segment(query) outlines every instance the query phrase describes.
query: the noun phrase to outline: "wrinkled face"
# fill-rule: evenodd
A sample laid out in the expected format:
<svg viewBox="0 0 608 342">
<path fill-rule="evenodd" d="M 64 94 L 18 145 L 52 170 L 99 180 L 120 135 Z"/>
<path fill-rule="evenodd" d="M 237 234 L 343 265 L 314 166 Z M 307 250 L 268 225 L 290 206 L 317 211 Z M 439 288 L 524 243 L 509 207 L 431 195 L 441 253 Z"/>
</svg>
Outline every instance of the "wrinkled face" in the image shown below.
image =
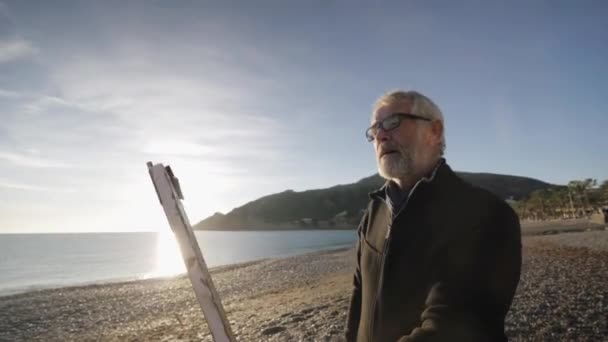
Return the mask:
<svg viewBox="0 0 608 342">
<path fill-rule="evenodd" d="M 398 127 L 387 132 L 382 129 L 379 130 L 373 142 L 379 174 L 386 179 L 400 179 L 414 176 L 420 168 L 420 162 L 428 152 L 428 147 L 425 148 L 424 137 L 425 131 L 428 127 L 426 122 L 408 119 L 404 119 Z M 391 104 L 380 107 L 372 115 L 372 125 L 395 113 L 412 113 L 412 104 L 408 101 L 402 101 L 400 102 Z"/>
</svg>

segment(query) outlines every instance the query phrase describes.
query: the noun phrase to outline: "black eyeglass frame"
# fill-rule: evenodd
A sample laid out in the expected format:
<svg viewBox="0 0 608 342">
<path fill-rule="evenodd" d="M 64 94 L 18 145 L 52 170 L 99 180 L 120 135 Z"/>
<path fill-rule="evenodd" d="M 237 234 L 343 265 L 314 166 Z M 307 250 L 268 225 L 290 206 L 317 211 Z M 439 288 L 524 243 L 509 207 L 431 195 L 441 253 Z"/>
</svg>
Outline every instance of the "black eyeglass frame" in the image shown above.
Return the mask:
<svg viewBox="0 0 608 342">
<path fill-rule="evenodd" d="M 377 129 L 382 128 L 386 132 L 390 131 L 400 126 L 401 122 L 405 119 L 419 120 L 426 121 L 432 121 L 432 119 L 418 115 L 409 113 L 393 113 L 388 116 L 384 119 L 374 124 L 365 131 L 366 139 L 367 137 L 368 142 L 372 142 L 377 134 Z M 385 127 L 384 124 L 387 120 L 394 118 L 395 117 L 399 117 L 400 119 L 396 125 L 392 127 Z"/>
</svg>

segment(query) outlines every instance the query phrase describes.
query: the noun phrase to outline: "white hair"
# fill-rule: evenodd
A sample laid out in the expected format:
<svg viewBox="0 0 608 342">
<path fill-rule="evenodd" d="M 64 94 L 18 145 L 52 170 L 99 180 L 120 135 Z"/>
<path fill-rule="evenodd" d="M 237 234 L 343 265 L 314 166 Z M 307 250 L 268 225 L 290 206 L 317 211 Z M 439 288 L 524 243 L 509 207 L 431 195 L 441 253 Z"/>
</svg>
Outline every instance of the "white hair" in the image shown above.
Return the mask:
<svg viewBox="0 0 608 342">
<path fill-rule="evenodd" d="M 440 149 L 440 156 L 443 156 L 446 148 L 445 129 L 445 124 L 442 112 L 436 104 L 431 99 L 416 91 L 393 90 L 383 95 L 375 102 L 373 109 L 374 114 L 380 107 L 404 101 L 412 102 L 412 107 L 411 114 L 422 116 L 434 120 L 441 121 L 443 126 Z"/>
</svg>

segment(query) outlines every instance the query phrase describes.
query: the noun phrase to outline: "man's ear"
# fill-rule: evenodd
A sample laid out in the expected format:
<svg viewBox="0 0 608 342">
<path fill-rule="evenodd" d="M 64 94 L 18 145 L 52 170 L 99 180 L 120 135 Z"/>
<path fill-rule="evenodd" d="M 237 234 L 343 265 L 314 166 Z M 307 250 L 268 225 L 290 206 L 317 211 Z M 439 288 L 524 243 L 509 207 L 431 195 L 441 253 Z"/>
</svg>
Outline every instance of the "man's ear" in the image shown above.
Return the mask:
<svg viewBox="0 0 608 342">
<path fill-rule="evenodd" d="M 433 122 L 432 120 L 431 126 L 432 138 L 434 143 L 438 144 L 441 142 L 441 138 L 443 134 L 444 127 L 442 122 L 438 120 L 434 120 Z"/>
</svg>

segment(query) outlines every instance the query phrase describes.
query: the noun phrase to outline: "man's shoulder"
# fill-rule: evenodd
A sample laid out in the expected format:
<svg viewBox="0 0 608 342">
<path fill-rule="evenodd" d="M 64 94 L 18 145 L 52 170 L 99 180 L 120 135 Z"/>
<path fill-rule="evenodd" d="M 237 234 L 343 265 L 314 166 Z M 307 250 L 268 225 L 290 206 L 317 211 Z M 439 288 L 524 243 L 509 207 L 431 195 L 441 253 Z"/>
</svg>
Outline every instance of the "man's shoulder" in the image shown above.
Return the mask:
<svg viewBox="0 0 608 342">
<path fill-rule="evenodd" d="M 492 192 L 484 188 L 478 186 L 461 177 L 458 173 L 454 172 L 449 166 L 445 165 L 442 174 L 442 178 L 439 182 L 440 193 L 444 196 L 449 197 L 452 201 L 458 198 L 458 203 L 462 203 L 473 204 L 468 206 L 473 208 L 478 207 L 481 205 L 488 205 L 503 209 L 505 208 L 505 206 L 509 207 L 507 202 Z"/>
<path fill-rule="evenodd" d="M 465 208 L 472 211 L 476 211 L 479 215 L 486 216 L 493 218 L 508 218 L 510 219 L 517 218 L 517 215 L 513 208 L 505 200 L 494 193 L 486 189 L 470 183 L 463 179 L 458 177 L 460 181 L 458 183 L 458 189 L 455 195 L 460 199 L 460 203 L 465 204 Z"/>
</svg>

